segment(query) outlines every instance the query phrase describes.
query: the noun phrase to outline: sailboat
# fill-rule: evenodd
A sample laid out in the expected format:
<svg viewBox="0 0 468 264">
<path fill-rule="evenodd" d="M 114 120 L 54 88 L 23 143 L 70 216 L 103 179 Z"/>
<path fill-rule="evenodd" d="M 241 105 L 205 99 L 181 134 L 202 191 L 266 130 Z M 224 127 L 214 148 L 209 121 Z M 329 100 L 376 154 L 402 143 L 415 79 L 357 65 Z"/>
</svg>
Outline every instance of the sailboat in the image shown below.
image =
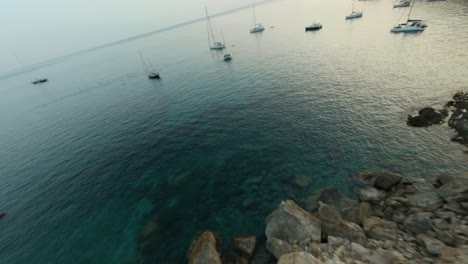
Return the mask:
<svg viewBox="0 0 468 264">
<path fill-rule="evenodd" d="M 48 82 L 48 79 L 46 78 L 37 78 L 30 82 L 33 84 L 38 84 L 46 82 Z M 16 54 L 14 54 L 15 58 L 16 58 L 17 62 L 21 67 L 21 70 L 24 71 L 25 71 L 25 66 L 24 64 L 19 58 Z"/>
<path fill-rule="evenodd" d="M 261 23 L 257 23 L 256 20 L 255 4 L 254 6 L 253 4 L 254 18 L 254 26 L 251 30 L 250 28 L 250 33 L 256 33 L 261 32 L 265 30 L 265 28 Z"/>
<path fill-rule="evenodd" d="M 225 61 L 229 61 L 233 59 L 233 57 L 232 53 L 227 52 L 227 48 L 226 47 L 226 51 L 223 55 L 223 60 Z M 222 33 L 223 42 L 226 43 L 224 39 L 224 35 Z"/>
<path fill-rule="evenodd" d="M 352 10 L 351 14 L 347 15 L 346 18 L 347 19 L 351 19 L 358 18 L 362 17 L 363 13 L 362 11 L 358 12 L 359 11 L 354 11 L 355 0 L 353 0 L 352 9 Z"/>
<path fill-rule="evenodd" d="M 405 23 L 401 23 L 394 26 L 390 31 L 390 32 L 395 33 L 409 33 L 422 32 L 427 25 L 422 22 L 421 20 L 417 19 L 410 19 L 410 17 L 412 10 L 414 6 L 414 0 L 408 13 L 407 19 Z M 405 15 L 403 11 L 402 16 Z"/>
<path fill-rule="evenodd" d="M 207 24 L 208 38 L 209 48 L 212 50 L 221 50 L 225 48 L 225 45 L 221 42 L 219 42 L 215 41 L 213 32 L 210 20 L 207 9 L 206 5 L 205 8 L 206 16 L 207 20 Z"/>
<path fill-rule="evenodd" d="M 144 59 L 141 53 L 141 51 L 139 51 L 140 58 L 145 71 L 149 79 L 159 79 L 161 78 L 159 72 L 152 71 Z"/>
</svg>

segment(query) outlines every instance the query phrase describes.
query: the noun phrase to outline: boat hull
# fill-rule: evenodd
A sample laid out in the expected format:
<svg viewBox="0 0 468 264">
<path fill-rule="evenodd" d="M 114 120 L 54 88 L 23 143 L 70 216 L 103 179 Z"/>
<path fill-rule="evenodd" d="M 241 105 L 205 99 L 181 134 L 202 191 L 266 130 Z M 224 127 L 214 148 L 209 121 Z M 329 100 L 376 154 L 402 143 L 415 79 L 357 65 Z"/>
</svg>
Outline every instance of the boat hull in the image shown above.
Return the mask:
<svg viewBox="0 0 468 264">
<path fill-rule="evenodd" d="M 395 33 L 415 33 L 424 31 L 424 29 L 422 28 L 392 28 L 390 31 L 390 32 Z"/>
<path fill-rule="evenodd" d="M 352 19 L 360 18 L 362 17 L 362 13 L 355 13 L 357 14 L 353 14 L 346 16 L 346 18 L 347 20 Z"/>
<path fill-rule="evenodd" d="M 410 5 L 409 1 L 408 3 L 402 3 L 396 4 L 392 7 L 395 8 L 406 7 L 410 6 Z"/>
<path fill-rule="evenodd" d="M 250 33 L 257 33 L 262 32 L 266 29 L 264 28 L 260 28 L 256 29 L 252 29 L 251 28 Z"/>
<path fill-rule="evenodd" d="M 48 79 L 37 79 L 39 80 L 35 80 L 30 83 L 34 84 L 38 84 L 41 83 L 48 82 Z"/>
<path fill-rule="evenodd" d="M 305 31 L 316 31 L 322 29 L 322 25 L 319 26 L 307 27 L 306 26 Z"/>
</svg>

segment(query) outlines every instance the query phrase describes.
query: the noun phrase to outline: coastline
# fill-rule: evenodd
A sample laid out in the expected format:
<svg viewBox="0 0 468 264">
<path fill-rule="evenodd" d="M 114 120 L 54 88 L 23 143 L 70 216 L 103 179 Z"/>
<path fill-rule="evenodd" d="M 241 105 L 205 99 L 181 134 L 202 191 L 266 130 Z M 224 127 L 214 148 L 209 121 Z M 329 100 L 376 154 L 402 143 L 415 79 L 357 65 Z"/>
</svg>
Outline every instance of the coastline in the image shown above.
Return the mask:
<svg viewBox="0 0 468 264">
<path fill-rule="evenodd" d="M 358 199 L 353 199 L 332 188 L 324 189 L 316 199 L 316 210 L 306 211 L 292 200 L 283 201 L 265 220 L 266 226 L 265 232 L 266 243 L 261 242 L 254 236 L 245 236 L 233 238 L 236 249 L 230 252 L 222 252 L 218 250 L 220 242 L 213 231 L 204 231 L 196 236 L 188 252 L 188 262 L 192 264 L 205 263 L 279 263 L 284 264 L 319 263 L 468 263 L 468 175 L 439 175 L 433 184 L 423 179 L 407 177 L 384 170 L 376 173 L 365 171 L 356 175 L 356 182 L 362 185 Z"/>
</svg>

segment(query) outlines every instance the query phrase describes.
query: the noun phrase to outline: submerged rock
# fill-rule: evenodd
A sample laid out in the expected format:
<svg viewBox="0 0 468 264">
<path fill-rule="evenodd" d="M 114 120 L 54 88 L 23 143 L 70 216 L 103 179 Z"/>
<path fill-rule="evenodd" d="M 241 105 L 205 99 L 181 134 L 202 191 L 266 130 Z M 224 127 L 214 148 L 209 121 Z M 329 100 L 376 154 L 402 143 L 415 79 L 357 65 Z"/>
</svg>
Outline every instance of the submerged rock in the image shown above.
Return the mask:
<svg viewBox="0 0 468 264">
<path fill-rule="evenodd" d="M 327 188 L 322 190 L 317 198 L 317 203 L 322 202 L 336 209 L 340 214 L 343 219 L 355 223 L 359 223 L 360 216 L 359 215 L 360 211 L 358 203 L 354 200 L 350 198 L 336 189 L 334 188 Z"/>
<path fill-rule="evenodd" d="M 210 231 L 204 231 L 196 237 L 189 251 L 188 260 L 189 258 L 189 264 L 221 264 L 221 257 L 218 251 L 217 246 L 217 241 L 215 235 Z"/>
<path fill-rule="evenodd" d="M 311 184 L 312 182 L 312 178 L 308 176 L 301 175 L 299 176 L 294 176 L 290 182 L 297 186 L 301 188 L 305 188 Z"/>
<path fill-rule="evenodd" d="M 238 249 L 249 257 L 252 256 L 255 250 L 256 244 L 256 237 L 254 236 L 249 236 L 247 237 L 235 237 L 234 240 L 234 244 L 235 244 L 237 249 Z"/>
<path fill-rule="evenodd" d="M 6 212 L 0 212 L 0 219 L 2 219 L 5 215 L 6 217 Z"/>
</svg>

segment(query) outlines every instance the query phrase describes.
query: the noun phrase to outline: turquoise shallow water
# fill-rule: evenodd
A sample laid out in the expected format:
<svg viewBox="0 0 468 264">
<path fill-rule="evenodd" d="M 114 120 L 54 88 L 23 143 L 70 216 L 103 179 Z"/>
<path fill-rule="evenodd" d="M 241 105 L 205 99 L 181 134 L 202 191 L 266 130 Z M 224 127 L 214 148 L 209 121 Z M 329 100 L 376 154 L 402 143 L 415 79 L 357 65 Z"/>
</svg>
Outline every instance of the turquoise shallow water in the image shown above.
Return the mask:
<svg viewBox="0 0 468 264">
<path fill-rule="evenodd" d="M 275 1 L 257 7 L 257 16 L 268 27 L 263 34 L 249 35 L 252 10 L 242 10 L 212 20 L 217 32 L 222 29 L 235 59 L 229 63 L 222 62 L 220 53 L 207 51 L 206 24 L 199 23 L 64 59 L 60 63 L 0 80 L 0 209 L 9 213 L 0 223 L 0 263 L 184 263 L 186 252 L 192 238 L 204 228 L 218 232 L 227 248 L 232 236 L 242 234 L 262 234 L 264 217 L 282 200 L 288 198 L 304 201 L 323 187 L 333 186 L 353 195 L 352 174 L 362 169 L 387 168 L 409 176 L 431 178 L 440 173 L 459 173 L 468 169 L 463 147 L 448 140 L 453 132 L 444 126 L 421 129 L 406 127 L 406 115 L 425 105 L 444 103 L 455 91 L 468 88 L 468 5 L 466 1 L 428 2 L 418 1 L 414 11 L 415 17 L 425 18 L 429 26 L 421 35 L 393 35 L 388 32 L 402 11 L 393 9 L 388 1 L 357 2 L 357 7 L 365 11 L 363 19 L 352 21 L 343 20 L 351 7 L 346 1 Z M 151 81 L 144 76 L 137 50 L 161 70 L 163 80 Z M 304 189 L 291 185 L 290 178 L 297 175 L 311 177 L 311 184 Z M 325 27 L 319 32 L 304 33 L 302 28 L 314 20 L 320 21 Z M 33 87 L 27 82 L 37 76 L 48 76 L 50 83 Z M 142 241 L 141 232 L 153 222 L 154 231 Z"/>
</svg>

